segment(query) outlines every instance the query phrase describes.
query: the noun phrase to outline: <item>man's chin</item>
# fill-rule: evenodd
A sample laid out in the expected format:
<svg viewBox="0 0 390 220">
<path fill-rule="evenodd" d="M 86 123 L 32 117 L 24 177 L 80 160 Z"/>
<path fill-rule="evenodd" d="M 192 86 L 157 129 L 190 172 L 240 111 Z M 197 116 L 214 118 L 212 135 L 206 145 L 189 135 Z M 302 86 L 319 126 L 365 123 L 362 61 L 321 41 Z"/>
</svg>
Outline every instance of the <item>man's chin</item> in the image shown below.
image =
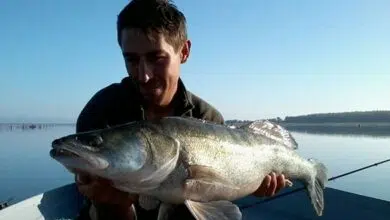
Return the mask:
<svg viewBox="0 0 390 220">
<path fill-rule="evenodd" d="M 145 94 L 143 95 L 145 100 L 150 104 L 154 105 L 158 105 L 158 106 L 162 104 L 162 95 L 160 94 L 155 94 L 151 93 L 153 94 L 148 93 L 150 94 Z"/>
</svg>

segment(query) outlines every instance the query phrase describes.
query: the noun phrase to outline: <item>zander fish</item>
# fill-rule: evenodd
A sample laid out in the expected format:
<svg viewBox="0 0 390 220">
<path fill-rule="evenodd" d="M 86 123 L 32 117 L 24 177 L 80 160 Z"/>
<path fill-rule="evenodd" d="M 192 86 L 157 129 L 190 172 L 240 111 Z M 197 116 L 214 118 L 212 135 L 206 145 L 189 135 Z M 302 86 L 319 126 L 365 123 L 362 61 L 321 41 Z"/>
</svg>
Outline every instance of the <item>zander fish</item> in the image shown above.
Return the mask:
<svg viewBox="0 0 390 220">
<path fill-rule="evenodd" d="M 238 207 L 230 201 L 239 199 L 251 194 L 257 189 L 265 176 L 272 172 L 285 175 L 292 180 L 299 180 L 307 187 L 308 195 L 318 217 L 322 215 L 324 207 L 323 189 L 327 180 L 327 169 L 323 164 L 312 159 L 304 159 L 296 153 L 297 143 L 289 132 L 279 125 L 266 120 L 260 120 L 252 122 L 237 128 L 212 123 L 197 119 L 180 117 L 168 117 L 157 120 L 132 122 L 108 128 L 69 135 L 53 140 L 50 155 L 64 166 L 70 170 L 76 169 L 111 180 L 113 184 L 117 189 L 131 193 L 139 194 L 139 204 L 146 209 L 159 208 L 159 219 L 169 218 L 170 211 L 177 205 L 184 203 L 196 219 L 232 219 L 236 220 L 241 219 L 242 215 Z"/>
</svg>

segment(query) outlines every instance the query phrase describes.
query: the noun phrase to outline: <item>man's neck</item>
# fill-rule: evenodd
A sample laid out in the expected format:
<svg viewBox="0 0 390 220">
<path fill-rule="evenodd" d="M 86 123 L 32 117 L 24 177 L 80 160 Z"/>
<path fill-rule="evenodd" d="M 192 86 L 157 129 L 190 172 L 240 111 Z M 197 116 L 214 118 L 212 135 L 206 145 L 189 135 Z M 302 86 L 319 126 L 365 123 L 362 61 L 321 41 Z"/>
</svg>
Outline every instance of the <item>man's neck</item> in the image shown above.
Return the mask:
<svg viewBox="0 0 390 220">
<path fill-rule="evenodd" d="M 169 116 L 173 116 L 175 107 L 175 103 L 172 102 L 172 103 L 167 106 L 163 106 L 149 105 L 146 109 L 145 115 L 148 120 L 165 117 Z"/>
<path fill-rule="evenodd" d="M 163 105 L 156 105 L 151 103 L 147 105 L 146 110 L 146 118 L 149 119 L 160 118 L 168 116 L 173 116 L 175 112 L 175 110 L 178 106 L 179 104 L 177 96 L 178 91 L 176 89 L 176 92 L 171 99 L 172 100 L 165 102 L 169 104 Z"/>
<path fill-rule="evenodd" d="M 172 97 L 166 97 L 166 99 L 169 99 L 162 103 L 166 103 L 168 104 L 157 105 L 153 103 L 147 103 L 145 107 L 145 115 L 146 119 L 150 120 L 151 119 L 160 118 L 174 115 L 178 107 L 180 107 L 180 103 L 181 101 L 179 83 L 180 83 L 179 81 L 173 89 L 173 93 Z"/>
</svg>

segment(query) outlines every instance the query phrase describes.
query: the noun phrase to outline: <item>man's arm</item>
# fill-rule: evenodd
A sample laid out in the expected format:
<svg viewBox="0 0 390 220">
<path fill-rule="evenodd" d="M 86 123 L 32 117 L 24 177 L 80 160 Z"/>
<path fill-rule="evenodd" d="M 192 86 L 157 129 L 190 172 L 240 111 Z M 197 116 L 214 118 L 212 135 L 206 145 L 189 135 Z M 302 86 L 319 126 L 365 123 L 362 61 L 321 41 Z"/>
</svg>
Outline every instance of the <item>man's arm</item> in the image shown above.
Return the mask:
<svg viewBox="0 0 390 220">
<path fill-rule="evenodd" d="M 134 219 L 134 211 L 131 206 L 136 198 L 131 196 L 127 193 L 114 189 L 107 180 L 104 180 L 96 177 L 92 177 L 81 172 L 75 175 L 75 181 L 80 192 L 82 194 L 88 198 L 88 205 L 80 214 L 83 216 L 92 214 L 104 219 L 104 217 L 115 219 Z M 96 93 L 88 102 L 82 110 L 77 120 L 76 127 L 76 132 L 81 132 L 104 128 L 107 126 L 107 119 L 109 111 L 107 111 L 107 106 L 110 105 L 109 99 L 110 100 L 111 88 L 105 88 Z"/>
<path fill-rule="evenodd" d="M 76 124 L 76 133 L 81 132 L 98 129 L 105 128 L 106 126 L 106 122 L 104 118 L 106 113 L 105 109 L 106 107 L 105 106 L 109 104 L 107 101 L 107 93 L 106 95 L 107 88 L 105 88 L 96 93 L 87 103 L 82 110 L 79 115 Z"/>
<path fill-rule="evenodd" d="M 224 119 L 221 113 L 212 105 L 199 97 L 192 93 L 189 93 L 190 95 L 191 100 L 195 107 L 193 111 L 193 117 L 212 122 L 219 124 L 224 124 Z"/>
</svg>

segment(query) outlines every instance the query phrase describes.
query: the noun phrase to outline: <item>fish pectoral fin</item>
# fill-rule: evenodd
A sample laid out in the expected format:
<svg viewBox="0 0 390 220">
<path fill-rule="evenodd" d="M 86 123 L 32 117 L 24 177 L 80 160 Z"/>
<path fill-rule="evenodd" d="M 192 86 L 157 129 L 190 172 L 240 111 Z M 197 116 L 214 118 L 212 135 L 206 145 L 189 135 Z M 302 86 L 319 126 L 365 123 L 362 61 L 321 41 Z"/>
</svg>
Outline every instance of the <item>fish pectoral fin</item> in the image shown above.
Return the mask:
<svg viewBox="0 0 390 220">
<path fill-rule="evenodd" d="M 294 149 L 294 150 L 298 148 L 298 144 L 297 143 L 290 132 L 285 128 L 276 123 L 272 122 L 268 120 L 257 120 L 255 121 L 254 121 L 239 127 L 239 129 L 246 129 L 256 134 L 262 135 L 275 141 L 289 148 Z"/>
<path fill-rule="evenodd" d="M 143 209 L 148 210 L 157 209 L 160 204 L 160 200 L 154 197 L 146 195 L 140 195 L 138 199 L 139 203 L 139 204 Z"/>
<path fill-rule="evenodd" d="M 185 200 L 185 204 L 194 217 L 198 220 L 241 220 L 242 214 L 237 205 L 236 205 L 229 201 L 224 200 L 207 202 L 198 202 L 190 200 Z"/>
<path fill-rule="evenodd" d="M 175 168 L 180 154 L 180 142 L 174 138 L 163 134 L 154 133 L 153 137 L 148 137 L 150 143 L 152 164 L 150 170 L 144 169 L 143 178 L 140 179 L 140 184 L 143 186 L 148 186 L 148 188 L 158 187 L 160 183 L 164 181 L 168 176 Z M 163 147 L 164 151 L 161 150 Z"/>
<path fill-rule="evenodd" d="M 189 178 L 185 180 L 184 185 L 184 192 L 186 197 L 195 200 L 200 200 L 204 199 L 209 200 L 230 200 L 235 197 L 233 196 L 240 188 L 232 183 L 231 181 L 225 178 L 215 170 L 210 167 L 198 165 L 192 165 L 188 168 L 189 174 Z"/>
<path fill-rule="evenodd" d="M 157 220 L 168 220 L 173 212 L 176 205 L 165 203 L 161 203 L 158 214 Z"/>
</svg>

